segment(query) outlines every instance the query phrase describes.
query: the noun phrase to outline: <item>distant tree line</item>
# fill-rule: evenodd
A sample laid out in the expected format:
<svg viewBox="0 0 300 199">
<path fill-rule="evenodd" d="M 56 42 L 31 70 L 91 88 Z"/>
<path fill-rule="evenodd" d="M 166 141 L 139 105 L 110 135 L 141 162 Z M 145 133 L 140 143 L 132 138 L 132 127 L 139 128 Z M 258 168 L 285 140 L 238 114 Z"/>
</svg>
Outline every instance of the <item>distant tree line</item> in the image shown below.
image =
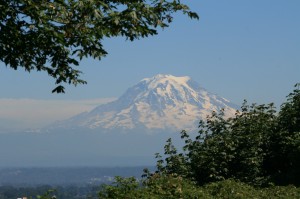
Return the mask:
<svg viewBox="0 0 300 199">
<path fill-rule="evenodd" d="M 50 198 L 65 199 L 95 199 L 99 197 L 97 197 L 97 193 L 99 190 L 99 186 L 52 186 L 46 185 L 33 187 L 29 186 L 25 187 L 18 187 L 6 185 L 4 186 L 0 186 L 0 198 L 3 199 L 15 199 L 19 198 L 26 197 L 29 199 L 46 199 Z"/>
</svg>

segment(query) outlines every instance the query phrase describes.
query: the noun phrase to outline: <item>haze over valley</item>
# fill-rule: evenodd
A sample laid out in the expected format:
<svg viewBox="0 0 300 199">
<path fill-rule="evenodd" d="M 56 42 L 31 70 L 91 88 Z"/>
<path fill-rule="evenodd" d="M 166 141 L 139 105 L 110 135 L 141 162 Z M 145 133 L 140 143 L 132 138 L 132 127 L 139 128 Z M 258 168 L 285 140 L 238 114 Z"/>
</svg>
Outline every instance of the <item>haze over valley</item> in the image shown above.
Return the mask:
<svg viewBox="0 0 300 199">
<path fill-rule="evenodd" d="M 238 107 L 226 99 L 210 92 L 200 86 L 201 85 L 187 76 L 179 77 L 171 75 L 158 74 L 152 77 L 143 79 L 135 85 L 131 87 L 122 95 L 117 99 L 102 105 L 97 106 L 89 111 L 83 112 L 68 119 L 62 120 L 38 129 L 30 129 L 25 132 L 13 133 L 4 133 L 0 134 L 0 154 L 2 158 L 0 167 L 21 166 L 132 166 L 151 165 L 155 164 L 154 153 L 163 151 L 163 146 L 167 138 L 172 137 L 177 144 L 179 141 L 179 132 L 184 129 L 190 132 L 196 132 L 198 123 L 200 119 L 204 119 L 213 111 L 217 112 L 224 108 L 225 116 L 229 117 L 233 115 Z"/>
</svg>

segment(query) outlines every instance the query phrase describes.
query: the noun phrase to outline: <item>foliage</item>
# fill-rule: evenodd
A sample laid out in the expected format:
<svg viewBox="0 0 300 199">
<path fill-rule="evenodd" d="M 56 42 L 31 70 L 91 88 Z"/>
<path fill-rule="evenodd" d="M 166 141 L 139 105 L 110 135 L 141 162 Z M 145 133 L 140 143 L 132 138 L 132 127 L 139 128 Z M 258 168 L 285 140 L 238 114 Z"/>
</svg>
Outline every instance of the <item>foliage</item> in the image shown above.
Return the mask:
<svg viewBox="0 0 300 199">
<path fill-rule="evenodd" d="M 153 0 L 149 1 L 143 0 L 91 0 L 87 1 L 79 0 L 59 0 L 55 1 L 51 0 L 44 1 L 28 0 L 2 0 L 0 3 L 0 30 L 1 34 L 0 41 L 0 60 L 15 70 L 22 66 L 28 72 L 33 70 L 44 71 L 56 80 L 56 84 L 67 83 L 76 85 L 87 83 L 80 78 L 80 71 L 73 67 L 79 65 L 79 61 L 84 57 L 91 57 L 100 59 L 107 54 L 102 45 L 103 38 L 110 37 L 123 36 L 132 41 L 144 37 L 157 34 L 157 27 L 167 27 L 172 21 L 174 13 L 180 11 L 192 18 L 198 18 L 198 15 L 190 10 L 188 6 L 180 3 L 180 0 Z M 64 92 L 64 87 L 60 84 L 52 92 Z"/>
<path fill-rule="evenodd" d="M 211 183 L 199 188 L 205 190 L 206 194 L 210 196 L 209 198 L 230 198 L 234 199 L 253 198 L 261 199 L 278 198 L 299 198 L 300 196 L 300 188 L 297 188 L 293 186 L 286 186 L 284 187 L 274 186 L 267 188 L 256 188 L 244 183 L 238 182 L 231 179 L 230 179 L 228 180 L 227 180 L 216 182 Z"/>
<path fill-rule="evenodd" d="M 176 199 L 183 198 L 188 199 L 203 198 L 210 199 L 227 198 L 240 199 L 255 198 L 259 199 L 278 198 L 300 198 L 300 188 L 298 188 L 291 186 L 282 187 L 274 186 L 267 188 L 255 188 L 249 185 L 229 179 L 222 181 L 210 183 L 204 186 L 199 186 L 188 180 L 173 174 L 168 175 L 154 174 L 139 186 L 137 181 L 132 178 L 116 178 L 114 185 L 105 185 L 99 194 L 99 199 L 117 199 L 122 198 L 138 199 L 142 198 L 153 199 Z"/>
<path fill-rule="evenodd" d="M 128 178 L 124 178 L 117 176 L 116 175 L 115 180 L 112 185 L 103 185 L 102 189 L 105 190 L 99 193 L 99 198 L 125 198 L 134 198 L 136 194 L 135 193 L 135 192 L 139 186 L 139 184 L 135 178 L 133 177 Z"/>
<path fill-rule="evenodd" d="M 271 184 L 286 185 L 291 184 L 300 185 L 300 114 L 300 97 L 299 84 L 297 84 L 295 90 L 287 97 L 287 102 L 282 105 L 278 115 L 273 104 L 261 105 L 252 104 L 250 107 L 245 101 L 240 111 L 237 111 L 235 117 L 226 119 L 223 112 L 218 114 L 213 112 L 211 116 L 208 116 L 206 121 L 200 121 L 198 135 L 192 140 L 186 131 L 182 131 L 181 136 L 185 143 L 182 153 L 178 153 L 171 140 L 168 140 L 165 149 L 166 158 L 163 160 L 159 154 L 157 154 L 158 159 L 157 164 L 158 172 L 162 173 L 179 175 L 195 181 L 200 185 L 213 182 L 229 179 L 233 179 L 253 185 L 258 186 L 267 186 Z"/>
<path fill-rule="evenodd" d="M 52 186 L 48 185 L 36 186 L 21 185 L 23 186 L 17 185 L 11 186 L 5 185 L 7 186 L 0 186 L 0 198 L 3 199 L 14 199 L 19 198 L 26 197 L 29 199 L 54 199 L 55 197 L 58 199 L 71 199 L 75 198 L 80 199 L 93 199 L 97 198 L 99 190 L 99 186 L 82 185 L 62 186 Z"/>
<path fill-rule="evenodd" d="M 105 185 L 99 194 L 99 199 L 115 199 L 120 198 L 129 199 L 139 199 L 141 198 L 158 199 L 162 198 L 167 199 L 190 198 L 195 198 L 199 197 L 203 198 L 207 198 L 205 194 L 201 189 L 197 190 L 195 184 L 179 176 L 173 175 L 172 174 L 168 175 L 155 174 L 140 183 L 134 178 L 123 178 L 117 177 L 115 183 L 112 185 Z"/>
<path fill-rule="evenodd" d="M 55 190 L 48 190 L 45 194 L 42 195 L 38 195 L 37 198 L 40 199 L 56 199 L 56 196 L 54 194 Z"/>
<path fill-rule="evenodd" d="M 300 179 L 299 181 L 300 173 L 300 109 L 300 92 L 299 88 L 300 84 L 299 83 L 295 85 L 295 89 L 287 97 L 287 102 L 281 105 L 281 109 L 278 116 L 278 130 L 272 135 L 271 140 L 272 152 L 270 155 L 268 169 L 272 177 L 274 182 L 281 185 L 290 184 L 300 185 Z"/>
<path fill-rule="evenodd" d="M 279 114 L 280 121 L 279 123 L 281 128 L 289 132 L 289 133 L 298 132 L 300 131 L 300 88 L 300 83 L 298 83 L 294 86 L 295 88 L 292 93 L 290 93 L 287 97 L 287 102 L 283 104 L 282 104 L 280 113 Z"/>
<path fill-rule="evenodd" d="M 55 194 L 57 199 L 84 198 L 115 199 L 124 199 L 128 198 L 137 199 L 143 198 L 150 199 L 162 199 L 160 198 L 175 199 L 184 198 L 188 199 L 205 198 L 205 199 L 232 198 L 240 199 L 247 198 L 267 199 L 272 198 L 300 198 L 300 189 L 293 186 L 284 186 L 286 187 L 273 186 L 266 188 L 256 188 L 246 184 L 231 179 L 217 182 L 209 183 L 204 186 L 199 186 L 191 181 L 176 175 L 167 175 L 155 174 L 150 177 L 140 181 L 134 178 L 126 178 L 116 177 L 115 182 L 111 185 L 104 185 L 98 196 L 95 195 L 99 188 L 92 189 L 85 187 L 82 194 L 74 190 L 81 188 L 79 187 L 59 187 L 56 192 L 50 191 L 46 191 L 50 187 L 35 187 L 37 188 L 30 187 L 24 188 L 4 187 L 0 187 L 0 199 L 6 199 L 17 198 L 21 196 L 34 196 L 36 192 L 46 193 L 36 197 L 28 197 L 34 199 L 40 198 L 43 199 L 52 199 Z"/>
</svg>

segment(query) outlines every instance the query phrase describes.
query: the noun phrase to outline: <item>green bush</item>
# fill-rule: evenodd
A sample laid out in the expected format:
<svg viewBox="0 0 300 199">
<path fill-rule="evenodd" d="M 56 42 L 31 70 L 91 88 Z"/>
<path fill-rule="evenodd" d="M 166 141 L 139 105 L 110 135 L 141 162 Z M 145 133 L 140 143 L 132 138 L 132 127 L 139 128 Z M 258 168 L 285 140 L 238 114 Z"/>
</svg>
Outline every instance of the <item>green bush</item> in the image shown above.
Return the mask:
<svg viewBox="0 0 300 199">
<path fill-rule="evenodd" d="M 300 198 L 300 189 L 292 186 L 281 187 L 275 186 L 267 188 L 255 188 L 244 183 L 235 181 L 231 179 L 217 182 L 209 183 L 204 186 L 199 186 L 192 182 L 175 175 L 165 175 L 155 174 L 138 186 L 137 187 L 138 182 L 132 178 L 117 178 L 114 185 L 105 185 L 99 195 L 99 199 L 172 199 L 197 199 L 201 198 L 210 199 L 243 199 L 254 198 L 258 199 L 281 198 Z"/>
<path fill-rule="evenodd" d="M 170 138 L 165 146 L 165 153 L 166 157 L 164 161 L 158 153 L 157 171 L 168 174 L 176 174 L 191 180 L 196 181 L 199 185 L 203 185 L 207 183 L 220 181 L 228 179 L 232 179 L 256 186 L 269 186 L 270 184 L 281 185 L 290 185 L 288 184 L 300 185 L 300 92 L 299 88 L 300 84 L 296 84 L 295 89 L 287 98 L 287 102 L 282 105 L 279 113 L 277 113 L 273 103 L 266 105 L 260 105 L 252 104 L 251 106 L 245 101 L 240 111 L 236 112 L 235 117 L 231 118 L 224 118 L 224 112 L 218 114 L 213 112 L 211 116 L 208 116 L 206 121 L 200 121 L 198 135 L 192 140 L 186 131 L 182 131 L 181 136 L 185 143 L 182 153 L 178 153 Z"/>
<path fill-rule="evenodd" d="M 116 177 L 113 185 L 107 185 L 103 186 L 99 194 L 99 199 L 139 199 L 141 198 L 158 199 L 162 198 L 167 199 L 192 198 L 210 198 L 202 189 L 197 189 L 196 184 L 183 178 L 179 176 L 173 175 L 165 175 L 155 174 L 139 183 L 136 179 L 132 178 L 124 178 Z"/>
</svg>

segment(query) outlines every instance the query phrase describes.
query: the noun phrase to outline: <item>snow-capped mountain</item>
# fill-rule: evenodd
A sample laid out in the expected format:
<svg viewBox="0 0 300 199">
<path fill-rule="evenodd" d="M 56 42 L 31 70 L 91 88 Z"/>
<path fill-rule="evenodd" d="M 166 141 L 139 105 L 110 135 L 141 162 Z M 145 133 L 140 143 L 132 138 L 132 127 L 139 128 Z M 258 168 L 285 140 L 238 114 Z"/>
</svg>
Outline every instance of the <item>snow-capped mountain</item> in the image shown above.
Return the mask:
<svg viewBox="0 0 300 199">
<path fill-rule="evenodd" d="M 224 98 L 218 96 L 207 91 L 189 77 L 177 77 L 170 75 L 164 75 L 160 74 L 150 78 L 146 78 L 142 80 L 137 84 L 126 91 L 121 97 L 114 101 L 107 104 L 101 105 L 89 112 L 85 112 L 67 120 L 56 123 L 56 127 L 61 128 L 81 128 L 109 130 L 117 129 L 126 130 L 142 129 L 153 130 L 173 130 L 192 129 L 196 128 L 200 119 L 204 119 L 213 111 L 218 111 L 225 108 L 225 115 L 229 117 L 235 113 L 237 107 Z"/>
</svg>

